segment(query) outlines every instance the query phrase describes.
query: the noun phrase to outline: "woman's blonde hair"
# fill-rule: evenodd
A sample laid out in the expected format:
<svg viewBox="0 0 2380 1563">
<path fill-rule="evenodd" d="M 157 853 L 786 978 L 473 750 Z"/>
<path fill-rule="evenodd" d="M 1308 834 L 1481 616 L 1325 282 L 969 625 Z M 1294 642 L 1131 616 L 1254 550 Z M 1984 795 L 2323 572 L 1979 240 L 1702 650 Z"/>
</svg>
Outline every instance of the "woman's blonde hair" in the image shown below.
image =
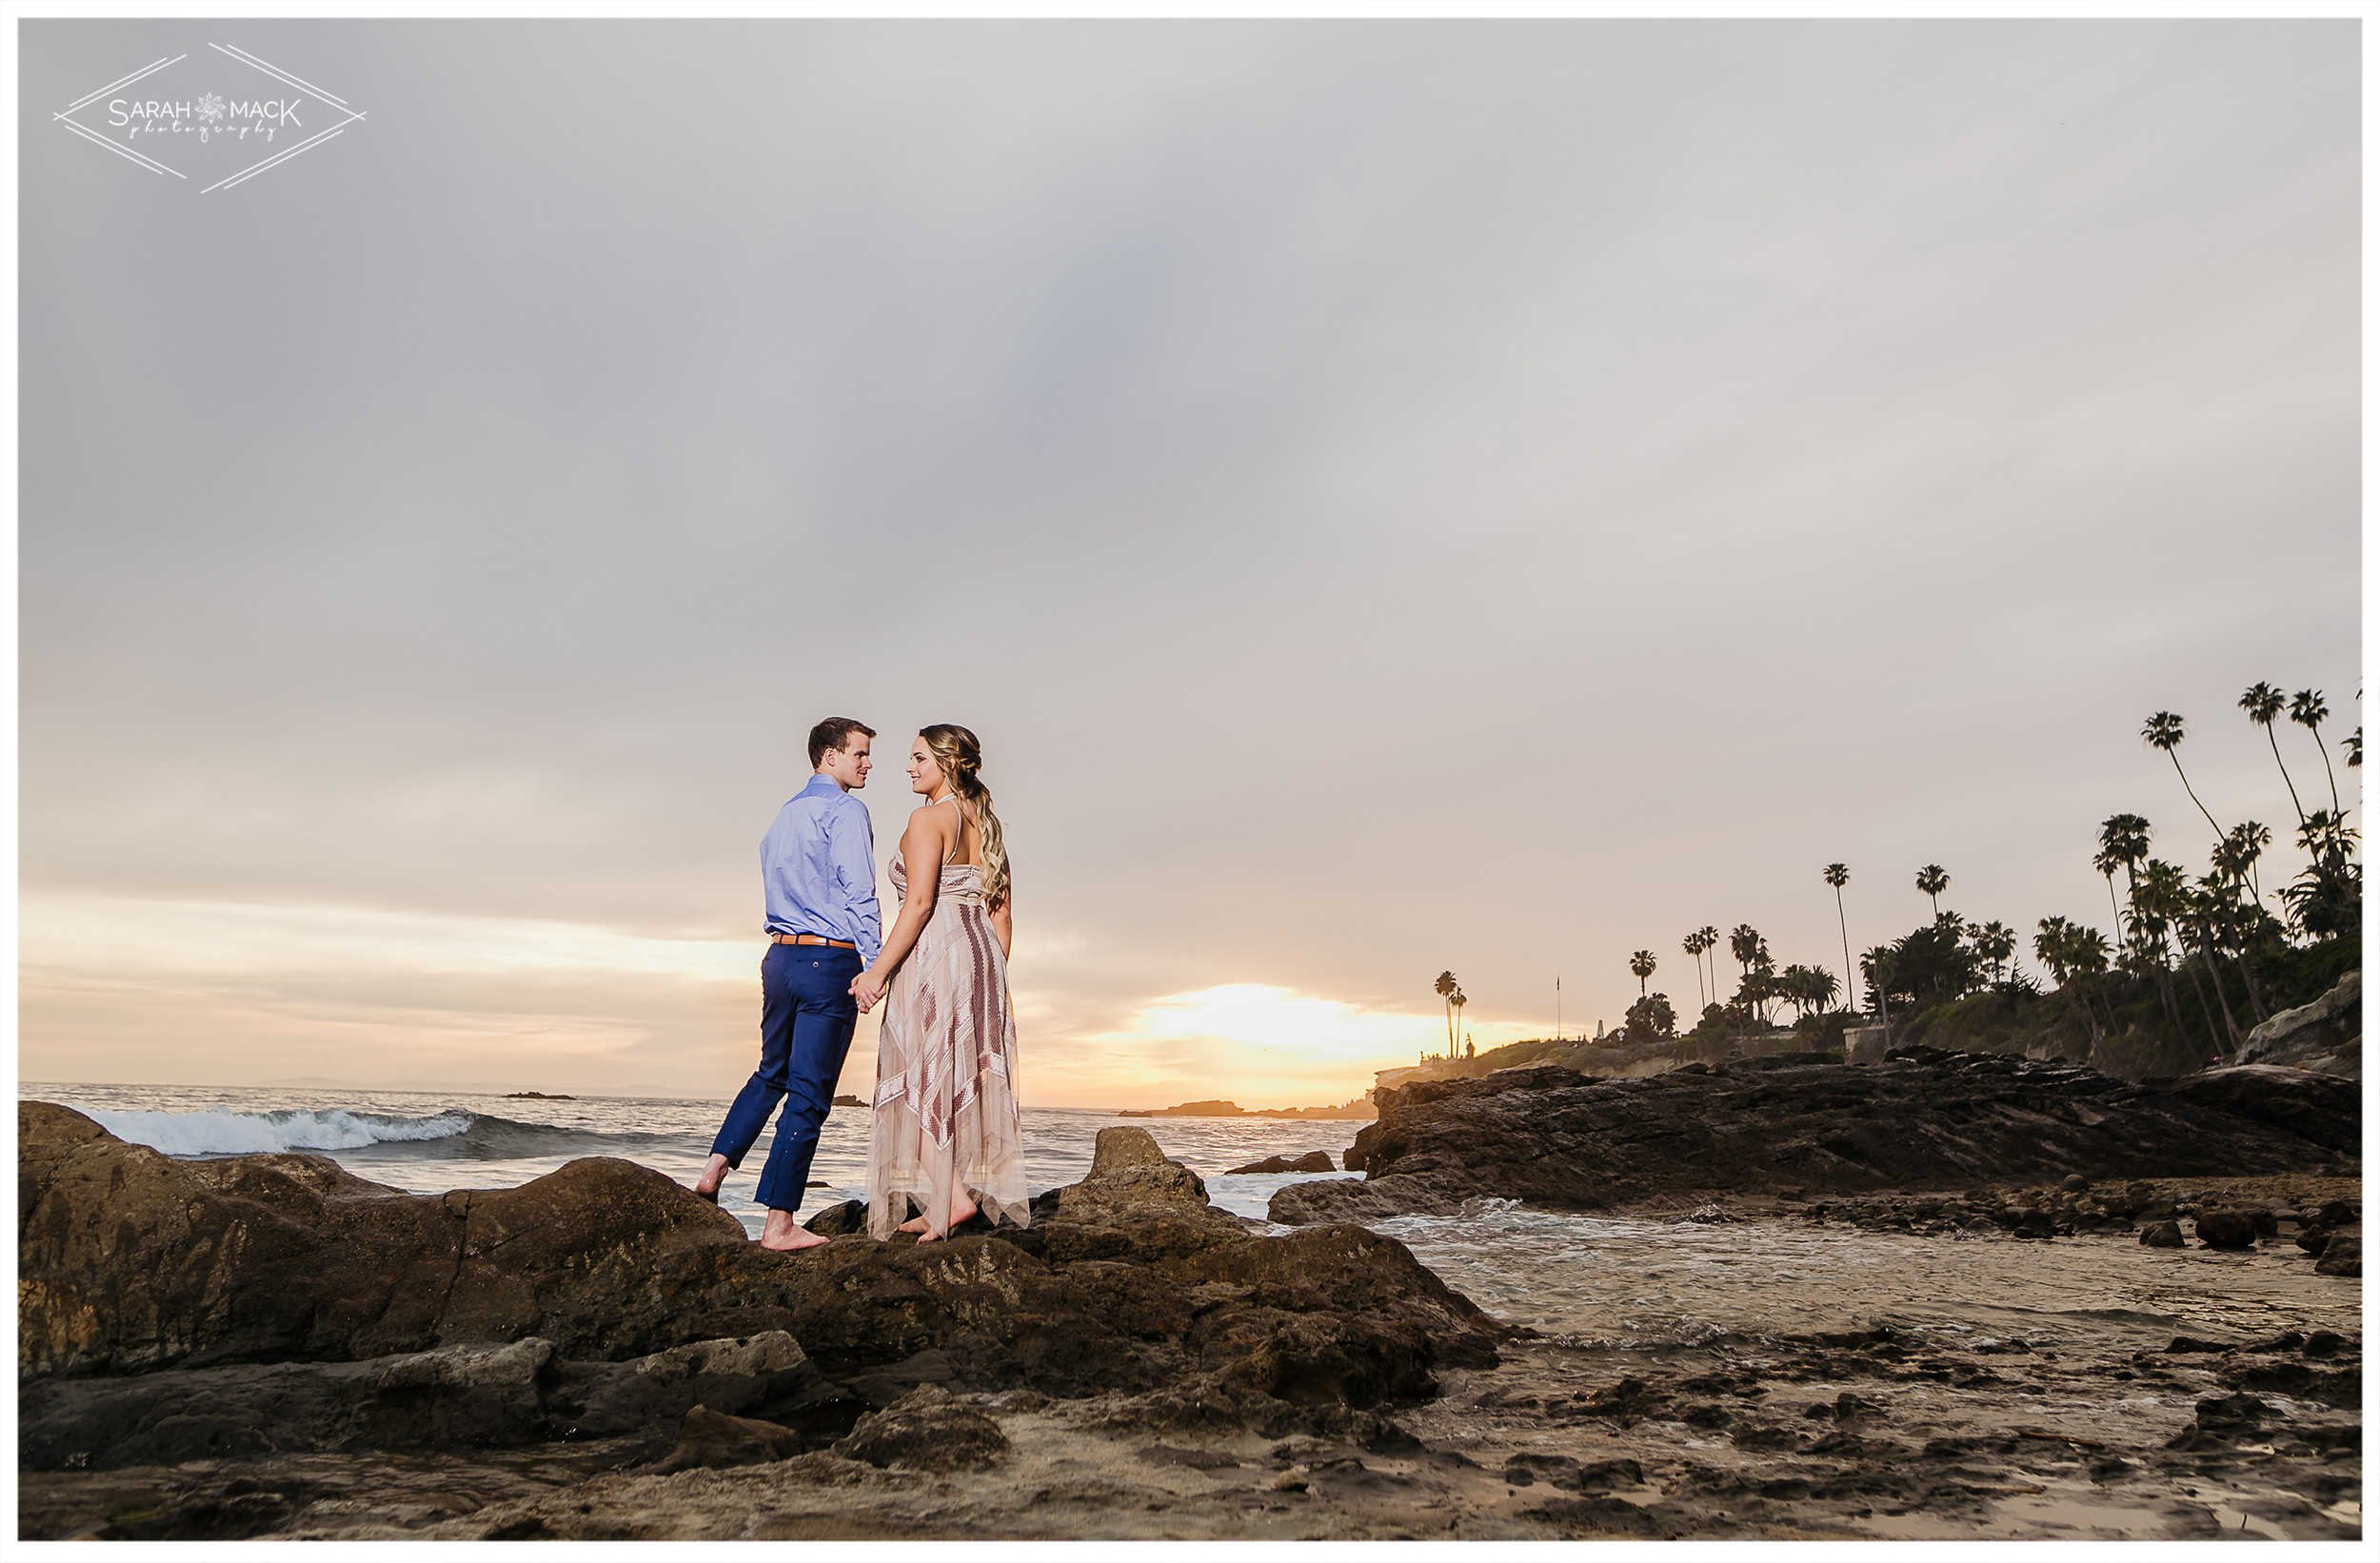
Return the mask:
<svg viewBox="0 0 2380 1563">
<path fill-rule="evenodd" d="M 978 740 L 970 730 L 953 723 L 926 725 L 919 734 L 957 795 L 969 806 L 978 829 L 983 875 L 984 904 L 996 911 L 1007 899 L 1010 882 L 1009 865 L 1001 824 L 993 810 L 991 795 L 981 780 L 982 752 Z"/>
</svg>

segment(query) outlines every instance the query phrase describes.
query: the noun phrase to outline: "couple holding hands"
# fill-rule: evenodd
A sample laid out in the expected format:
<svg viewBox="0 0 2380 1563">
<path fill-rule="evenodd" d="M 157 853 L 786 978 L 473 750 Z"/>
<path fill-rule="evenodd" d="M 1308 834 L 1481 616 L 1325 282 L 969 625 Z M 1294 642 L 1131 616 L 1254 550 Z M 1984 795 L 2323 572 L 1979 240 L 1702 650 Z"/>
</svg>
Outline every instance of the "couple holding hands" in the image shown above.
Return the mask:
<svg viewBox="0 0 2380 1563">
<path fill-rule="evenodd" d="M 781 1100 L 786 1103 L 755 1196 L 768 1210 L 760 1243 L 785 1252 L 827 1241 L 796 1223 L 814 1153 L 859 1017 L 883 1001 L 867 1177 L 867 1230 L 879 1240 L 904 1230 L 932 1242 L 980 1212 L 996 1221 L 1028 1222 L 1015 1079 L 1015 1031 L 1005 971 L 1012 936 L 1007 856 L 973 733 L 950 723 L 923 727 L 911 747 L 906 774 L 924 802 L 912 813 L 889 873 L 902 903 L 889 937 L 881 935 L 870 816 L 854 793 L 867 782 L 873 729 L 839 716 L 819 722 L 808 735 L 812 781 L 782 808 L 760 847 L 770 944 L 762 962 L 763 1008 L 760 1065 L 732 1103 L 694 1192 L 715 1202 L 725 1172 L 739 1166 Z"/>
</svg>

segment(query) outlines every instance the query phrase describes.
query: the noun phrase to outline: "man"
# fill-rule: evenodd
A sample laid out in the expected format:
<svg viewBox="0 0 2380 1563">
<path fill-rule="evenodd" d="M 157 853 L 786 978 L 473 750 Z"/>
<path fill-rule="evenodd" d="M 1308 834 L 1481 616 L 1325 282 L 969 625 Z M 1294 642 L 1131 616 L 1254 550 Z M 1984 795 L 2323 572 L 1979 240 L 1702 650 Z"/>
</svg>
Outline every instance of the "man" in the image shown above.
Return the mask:
<svg viewBox="0 0 2380 1563">
<path fill-rule="evenodd" d="M 715 1202 L 725 1171 L 739 1166 L 782 1098 L 787 1101 L 755 1196 L 769 1210 L 760 1242 L 771 1250 L 793 1251 L 827 1241 L 796 1223 L 821 1127 L 855 1030 L 858 1011 L 850 984 L 878 956 L 881 940 L 870 817 L 854 793 L 866 783 L 873 730 L 852 719 L 836 717 L 818 722 L 809 735 L 808 751 L 815 774 L 805 788 L 783 805 L 763 841 L 761 852 L 769 946 L 762 963 L 764 1004 L 760 1065 L 732 1104 L 694 1191 Z"/>
</svg>

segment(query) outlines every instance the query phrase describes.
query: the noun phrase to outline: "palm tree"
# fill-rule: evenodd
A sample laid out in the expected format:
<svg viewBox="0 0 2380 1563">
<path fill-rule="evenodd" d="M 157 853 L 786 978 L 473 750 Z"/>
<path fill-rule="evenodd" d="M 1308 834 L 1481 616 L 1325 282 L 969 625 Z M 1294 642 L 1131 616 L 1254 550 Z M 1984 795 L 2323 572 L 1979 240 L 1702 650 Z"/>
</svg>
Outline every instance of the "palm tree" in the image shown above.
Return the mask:
<svg viewBox="0 0 2380 1563">
<path fill-rule="evenodd" d="M 2272 839 L 2270 829 L 2253 821 L 2247 821 L 2234 827 L 2214 851 L 2213 861 L 2216 867 L 2233 878 L 2247 882 L 2260 904 L 2261 893 L 2255 880 L 2255 866 L 2263 849 Z"/>
<path fill-rule="evenodd" d="M 2147 742 L 2168 755 L 2194 805 L 2198 806 L 2219 841 L 2223 834 L 2222 828 L 2197 798 L 2179 763 L 2175 751 L 2185 736 L 2183 719 L 2174 713 L 2160 711 L 2153 714 L 2144 726 L 2142 736 Z"/>
<path fill-rule="evenodd" d="M 1979 925 L 1970 924 L 1966 931 L 1978 956 L 1994 973 L 1994 981 L 2001 980 L 2005 964 L 2016 950 L 2016 935 L 1996 920 Z"/>
<path fill-rule="evenodd" d="M 1458 986 L 1448 1000 L 1455 1013 L 1458 1032 L 1460 1033 L 1460 1012 L 1467 1003 L 1467 999 Z M 1450 1047 L 1450 1058 L 1454 1055 Z"/>
<path fill-rule="evenodd" d="M 2342 742 L 2342 746 L 2346 753 L 2346 764 L 2350 768 L 2360 768 L 2362 762 L 2362 747 L 2361 729 L 2359 724 L 2350 736 Z"/>
<path fill-rule="evenodd" d="M 1753 966 L 1762 954 L 1763 940 L 1758 932 L 1748 924 L 1739 924 L 1729 936 L 1731 954 L 1743 966 L 1745 977 L 1748 980 Z"/>
<path fill-rule="evenodd" d="M 2152 857 L 2141 869 L 2131 893 L 2137 925 L 2156 940 L 2160 952 L 2170 931 L 2182 946 L 2182 967 L 2191 983 L 2213 1046 L 2220 1051 L 2224 1041 L 2195 966 L 2190 962 L 2188 942 L 2180 938 L 2190 911 L 2190 891 L 2186 877 L 2176 865 Z"/>
<path fill-rule="evenodd" d="M 1848 944 L 1847 920 L 1844 914 L 1841 892 L 1848 880 L 1848 867 L 1840 862 L 1828 864 L 1824 872 L 1824 881 L 1835 891 L 1838 904 L 1838 929 L 1841 936 L 1846 963 L 1845 984 L 1843 990 L 1848 1002 L 1854 982 L 1852 961 Z"/>
<path fill-rule="evenodd" d="M 2100 849 L 2092 863 L 2107 879 L 2113 908 L 2112 875 L 2119 866 L 2127 875 L 2129 892 L 2135 882 L 2135 866 L 2148 856 L 2151 838 L 2151 824 L 2145 818 L 2131 814 L 2116 814 L 2103 821 L 2099 840 Z M 2124 920 L 2119 908 L 2115 913 L 2119 929 Z"/>
<path fill-rule="evenodd" d="M 1683 940 L 1681 947 L 1696 966 L 1697 980 L 1698 995 L 1705 1005 L 1709 1002 L 1703 981 L 1703 972 L 1699 958 L 1704 946 L 1699 933 L 1691 933 Z"/>
<path fill-rule="evenodd" d="M 1716 1002 L 1716 970 L 1711 959 L 1711 954 L 1720 941 L 1720 935 L 1714 925 L 1704 925 L 1696 934 L 1704 955 L 1704 961 L 1710 972 L 1710 998 L 1706 1002 Z"/>
<path fill-rule="evenodd" d="M 2319 722 L 2330 715 L 2320 691 L 2309 689 L 2297 692 L 2291 702 L 2290 717 L 2292 722 L 2307 727 L 2313 736 L 2323 756 L 2332 799 L 2332 813 L 2334 817 L 2341 813 L 2335 783 L 2335 773 L 2331 770 L 2326 747 L 2321 746 L 2319 736 Z"/>
<path fill-rule="evenodd" d="M 2277 751 L 2277 740 L 2272 731 L 2273 722 L 2283 709 L 2284 696 L 2268 683 L 2260 681 L 2244 692 L 2237 704 L 2249 715 L 2251 721 L 2264 729 L 2276 762 L 2282 773 L 2302 824 L 2306 815 L 2290 776 Z"/>
<path fill-rule="evenodd" d="M 1647 981 L 1656 968 L 1657 961 L 1650 950 L 1640 950 L 1632 954 L 1628 964 L 1632 974 L 1638 977 L 1640 984 L 1640 998 L 1644 997 Z"/>
<path fill-rule="evenodd" d="M 1454 995 L 1459 991 L 1458 979 L 1450 970 L 1440 972 L 1434 985 L 1434 990 L 1445 1003 L 1449 1044 L 1449 1055 L 1451 1058 L 1455 1045 Z"/>
<path fill-rule="evenodd" d="M 1928 895 L 1933 903 L 1935 916 L 1939 917 L 1938 895 L 1947 888 L 1950 881 L 1949 875 L 1937 864 L 1927 864 L 1918 871 L 1915 881 L 1916 888 Z"/>
</svg>

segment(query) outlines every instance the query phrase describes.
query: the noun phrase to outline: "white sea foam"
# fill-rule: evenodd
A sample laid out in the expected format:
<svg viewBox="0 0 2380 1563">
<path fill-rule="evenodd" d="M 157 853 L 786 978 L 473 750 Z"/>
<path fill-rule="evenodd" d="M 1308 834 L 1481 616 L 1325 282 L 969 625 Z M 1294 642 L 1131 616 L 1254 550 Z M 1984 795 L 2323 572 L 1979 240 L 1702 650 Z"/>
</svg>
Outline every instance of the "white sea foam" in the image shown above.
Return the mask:
<svg viewBox="0 0 2380 1563">
<path fill-rule="evenodd" d="M 382 1142 L 433 1140 L 465 1133 L 474 1121 L 474 1115 L 458 1111 L 415 1118 L 331 1109 L 293 1109 L 256 1114 L 220 1112 L 89 1111 L 88 1116 L 119 1138 L 180 1157 L 248 1154 L 264 1152 L 352 1150 Z"/>
</svg>

